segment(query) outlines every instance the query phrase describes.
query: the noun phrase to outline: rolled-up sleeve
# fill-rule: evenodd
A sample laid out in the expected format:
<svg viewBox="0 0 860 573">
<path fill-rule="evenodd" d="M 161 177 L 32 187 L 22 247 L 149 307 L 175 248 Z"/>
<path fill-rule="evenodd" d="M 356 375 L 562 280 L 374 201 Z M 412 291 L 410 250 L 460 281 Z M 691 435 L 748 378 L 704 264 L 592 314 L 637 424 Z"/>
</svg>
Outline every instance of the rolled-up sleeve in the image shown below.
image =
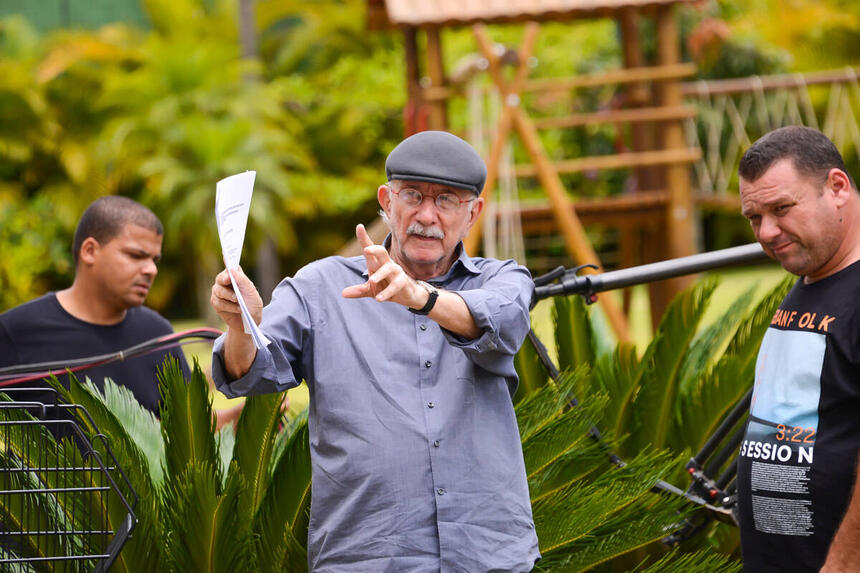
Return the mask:
<svg viewBox="0 0 860 573">
<path fill-rule="evenodd" d="M 282 391 L 299 385 L 305 376 L 303 361 L 305 350 L 312 336 L 310 309 L 304 296 L 299 291 L 296 279 L 283 279 L 274 292 L 271 303 L 264 308 L 260 328 L 271 342 L 266 348 L 259 349 L 249 371 L 239 379 L 231 380 L 224 367 L 223 349 L 225 334 L 218 338 L 213 347 L 212 375 L 216 388 L 228 397 L 247 396 Z"/>
<path fill-rule="evenodd" d="M 464 300 L 476 324 L 484 332 L 476 339 L 468 340 L 443 329 L 446 338 L 450 344 L 461 349 L 475 364 L 492 373 L 507 377 L 516 376 L 511 357 L 517 353 L 530 328 L 529 305 L 535 285 L 527 269 L 509 260 L 491 277 L 483 283 L 481 288 L 453 291 Z"/>
</svg>

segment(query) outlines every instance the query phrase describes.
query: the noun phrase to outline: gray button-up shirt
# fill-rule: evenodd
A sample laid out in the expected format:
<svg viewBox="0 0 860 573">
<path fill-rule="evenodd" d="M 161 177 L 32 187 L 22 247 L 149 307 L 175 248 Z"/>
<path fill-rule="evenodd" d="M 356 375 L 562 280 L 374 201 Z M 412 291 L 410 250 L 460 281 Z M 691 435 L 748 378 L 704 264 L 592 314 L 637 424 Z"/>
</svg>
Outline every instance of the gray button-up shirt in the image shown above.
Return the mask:
<svg viewBox="0 0 860 573">
<path fill-rule="evenodd" d="M 231 383 L 223 370 L 223 338 L 215 343 L 213 373 L 218 389 L 230 397 L 286 390 L 306 379 L 310 393 L 309 422 L 312 463 L 312 500 L 308 546 L 310 569 L 319 572 L 530 571 L 539 555 L 518 429 L 511 400 L 518 381 L 512 359 L 527 334 L 533 283 L 527 270 L 511 262 L 467 257 L 460 246 L 460 256 L 446 275 L 429 282 L 462 296 L 483 334 L 479 339 L 466 340 L 440 328 L 438 324 L 395 303 L 341 297 L 342 288 L 368 280 L 364 257 L 331 257 L 310 264 L 278 286 L 263 313 L 261 328 L 273 343 L 258 353 L 249 373 Z"/>
</svg>

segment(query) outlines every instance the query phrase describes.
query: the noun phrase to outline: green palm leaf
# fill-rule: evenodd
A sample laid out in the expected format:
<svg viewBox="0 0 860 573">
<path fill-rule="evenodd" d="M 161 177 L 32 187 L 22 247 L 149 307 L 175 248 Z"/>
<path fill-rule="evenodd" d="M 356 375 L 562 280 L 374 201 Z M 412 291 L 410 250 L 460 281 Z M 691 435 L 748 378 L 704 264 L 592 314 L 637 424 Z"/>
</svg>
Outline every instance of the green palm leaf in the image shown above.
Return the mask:
<svg viewBox="0 0 860 573">
<path fill-rule="evenodd" d="M 573 389 L 579 385 L 581 379 L 587 377 L 587 365 L 573 371 L 562 373 L 558 381 L 544 386 L 527 396 L 516 405 L 515 409 L 521 440 L 526 441 L 534 434 L 550 423 L 555 418 L 561 415 L 566 406 L 570 403 Z"/>
<path fill-rule="evenodd" d="M 692 553 L 685 553 L 675 550 L 640 572 L 643 573 L 739 573 L 743 570 L 741 563 L 727 556 L 704 551 Z M 641 571 L 637 568 L 637 572 Z"/>
<path fill-rule="evenodd" d="M 682 402 L 683 406 L 675 422 L 677 431 L 683 430 L 683 444 L 694 449 L 700 448 L 733 406 L 737 403 L 753 384 L 755 362 L 761 340 L 775 310 L 795 280 L 790 278 L 782 282 L 764 297 L 737 329 L 724 354 L 714 367 L 698 379 Z"/>
<path fill-rule="evenodd" d="M 697 335 L 684 359 L 679 377 L 680 381 L 679 394 L 687 394 L 704 373 L 714 366 L 714 361 L 720 357 L 726 344 L 737 328 L 739 323 L 745 315 L 756 286 L 753 285 L 737 298 L 723 315 Z"/>
<path fill-rule="evenodd" d="M 279 441 L 284 440 L 283 453 L 276 461 L 270 482 L 253 524 L 253 530 L 259 541 L 259 572 L 307 571 L 306 543 L 311 491 L 311 463 L 308 427 L 306 417 L 298 422 L 292 433 L 280 435 Z"/>
<path fill-rule="evenodd" d="M 215 470 L 210 463 L 192 459 L 181 474 L 168 485 L 165 497 L 165 506 L 170 522 L 174 524 L 171 535 L 167 540 L 167 551 L 173 570 L 218 573 L 251 572 L 257 570 L 253 560 L 253 544 L 245 514 L 240 508 L 244 498 L 241 493 L 245 485 L 240 472 L 236 470 L 229 472 L 229 477 L 223 488 Z"/>
<path fill-rule="evenodd" d="M 680 369 L 689 346 L 695 335 L 698 324 L 717 282 L 712 280 L 707 280 L 683 292 L 673 299 L 661 321 L 654 339 L 647 349 L 642 361 L 644 368 L 640 370 L 640 389 L 635 399 L 635 414 L 639 422 L 635 427 L 627 425 L 627 430 L 631 432 L 630 447 L 638 449 L 650 443 L 656 447 L 664 447 L 674 416 Z"/>
<path fill-rule="evenodd" d="M 109 437 L 111 450 L 120 462 L 120 469 L 124 472 L 137 496 L 138 502 L 134 509 L 138 522 L 133 535 L 123 548 L 114 567 L 127 567 L 131 570 L 139 570 L 147 563 L 146 570 L 163 570 L 163 554 L 160 550 L 164 532 L 157 494 L 148 460 L 139 447 L 137 442 L 126 430 L 126 426 L 106 404 L 101 394 L 92 387 L 81 384 L 74 375 L 70 375 L 68 390 L 56 381 L 52 384 L 68 403 L 80 405 L 90 416 L 80 416 L 82 427 L 91 435 L 102 433 Z M 98 448 L 104 459 L 108 459 L 100 440 L 95 440 L 94 445 Z M 117 475 L 115 480 L 120 488 L 124 488 L 124 481 Z M 124 520 L 124 514 L 116 514 L 116 520 Z M 117 510 L 122 506 L 116 503 L 111 505 Z M 121 521 L 117 521 L 113 524 L 118 527 Z M 95 424 L 91 425 L 90 418 Z"/>
<path fill-rule="evenodd" d="M 185 470 L 189 463 L 198 467 L 208 467 L 213 471 L 219 488 L 222 483 L 220 457 L 215 438 L 215 422 L 212 412 L 207 382 L 197 362 L 195 361 L 191 378 L 187 383 L 177 360 L 167 359 L 159 374 L 162 403 L 161 408 L 162 430 L 165 446 L 165 456 L 168 481 L 175 481 Z"/>
<path fill-rule="evenodd" d="M 597 355 L 595 347 L 595 339 L 589 313 L 584 302 L 580 296 L 575 295 L 566 297 L 558 297 L 554 298 L 553 317 L 555 327 L 558 362 L 560 369 L 575 368 L 583 364 L 592 365 Z"/>
<path fill-rule="evenodd" d="M 540 360 L 534 345 L 531 339 L 534 335 L 532 330 L 529 335 L 514 358 L 514 365 L 518 375 L 519 381 L 519 385 L 513 403 L 518 404 L 521 399 L 535 392 L 546 384 L 548 380 L 548 375 L 546 370 Z"/>
<path fill-rule="evenodd" d="M 247 512 L 248 519 L 255 514 L 268 485 L 272 453 L 280 421 L 282 417 L 281 406 L 284 397 L 284 393 L 252 396 L 247 398 L 237 425 L 233 455 L 236 469 L 241 473 L 246 486 L 247 499 L 243 510 Z"/>
<path fill-rule="evenodd" d="M 612 398 L 600 413 L 596 421 L 602 428 L 607 428 L 614 432 L 626 432 L 625 423 L 631 416 L 629 412 L 633 406 L 634 399 L 639 388 L 640 373 L 642 365 L 633 344 L 620 343 L 613 353 L 604 354 L 598 359 L 594 369 L 592 379 L 595 391 L 604 392 Z M 585 389 L 578 391 L 580 395 L 585 396 Z"/>
</svg>

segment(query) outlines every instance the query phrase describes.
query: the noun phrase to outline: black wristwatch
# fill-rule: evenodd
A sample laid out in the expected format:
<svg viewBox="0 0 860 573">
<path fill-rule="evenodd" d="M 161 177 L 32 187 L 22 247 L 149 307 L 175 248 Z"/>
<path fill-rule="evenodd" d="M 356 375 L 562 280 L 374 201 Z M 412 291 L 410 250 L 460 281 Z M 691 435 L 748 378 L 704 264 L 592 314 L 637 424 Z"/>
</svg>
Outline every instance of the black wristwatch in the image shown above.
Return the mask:
<svg viewBox="0 0 860 573">
<path fill-rule="evenodd" d="M 413 313 L 419 315 L 428 315 L 436 303 L 439 293 L 438 289 L 429 283 L 417 279 L 417 284 L 429 292 L 429 297 L 425 305 L 420 309 L 414 309 L 408 306 L 408 310 Z"/>
</svg>

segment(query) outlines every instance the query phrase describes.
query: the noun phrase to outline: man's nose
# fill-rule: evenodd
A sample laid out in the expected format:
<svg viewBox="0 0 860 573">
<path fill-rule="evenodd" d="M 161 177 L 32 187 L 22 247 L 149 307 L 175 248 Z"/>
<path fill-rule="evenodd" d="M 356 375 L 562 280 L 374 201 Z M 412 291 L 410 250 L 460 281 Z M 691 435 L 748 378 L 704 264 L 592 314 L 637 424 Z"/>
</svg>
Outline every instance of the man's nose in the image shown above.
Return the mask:
<svg viewBox="0 0 860 573">
<path fill-rule="evenodd" d="M 773 217 L 765 216 L 762 217 L 758 228 L 756 234 L 759 241 L 767 243 L 777 238 L 782 232 L 776 220 Z"/>
<path fill-rule="evenodd" d="M 437 208 L 435 204 L 435 197 L 428 195 L 423 195 L 421 201 L 417 207 L 417 217 L 421 220 L 435 220 L 437 216 Z"/>
<path fill-rule="evenodd" d="M 149 276 L 153 278 L 157 275 L 158 271 L 156 262 L 151 259 L 146 259 L 142 272 L 145 276 Z"/>
</svg>

